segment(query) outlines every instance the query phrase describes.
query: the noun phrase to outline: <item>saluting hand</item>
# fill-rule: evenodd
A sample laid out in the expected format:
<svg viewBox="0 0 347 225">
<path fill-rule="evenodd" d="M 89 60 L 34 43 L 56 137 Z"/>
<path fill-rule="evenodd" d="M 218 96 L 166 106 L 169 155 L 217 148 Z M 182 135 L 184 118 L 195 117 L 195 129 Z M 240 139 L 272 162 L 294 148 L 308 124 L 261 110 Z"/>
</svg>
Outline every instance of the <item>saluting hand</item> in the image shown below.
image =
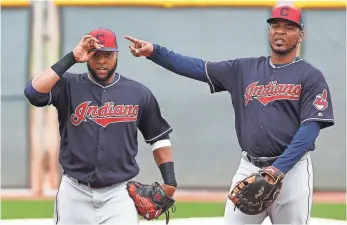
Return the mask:
<svg viewBox="0 0 347 225">
<path fill-rule="evenodd" d="M 129 45 L 129 48 L 134 57 L 138 57 L 143 56 L 148 57 L 152 55 L 153 51 L 153 44 L 149 42 L 142 40 L 137 39 L 133 37 L 125 35 L 125 36 L 123 37 L 133 43 Z"/>
<path fill-rule="evenodd" d="M 84 62 L 88 61 L 93 55 L 94 53 L 93 49 L 99 49 L 103 47 L 104 46 L 100 45 L 98 40 L 90 35 L 84 35 L 78 44 L 73 50 L 73 53 L 76 61 L 81 63 Z"/>
</svg>

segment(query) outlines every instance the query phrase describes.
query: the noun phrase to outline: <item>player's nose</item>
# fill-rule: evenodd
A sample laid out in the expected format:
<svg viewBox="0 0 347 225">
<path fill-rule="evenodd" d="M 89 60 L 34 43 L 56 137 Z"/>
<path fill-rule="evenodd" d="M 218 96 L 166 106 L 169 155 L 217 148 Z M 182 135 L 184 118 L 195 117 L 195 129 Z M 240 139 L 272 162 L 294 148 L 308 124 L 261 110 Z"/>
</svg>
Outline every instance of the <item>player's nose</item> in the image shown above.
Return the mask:
<svg viewBox="0 0 347 225">
<path fill-rule="evenodd" d="M 284 27 L 279 26 L 275 31 L 275 34 L 284 34 L 285 32 L 285 31 Z"/>
</svg>

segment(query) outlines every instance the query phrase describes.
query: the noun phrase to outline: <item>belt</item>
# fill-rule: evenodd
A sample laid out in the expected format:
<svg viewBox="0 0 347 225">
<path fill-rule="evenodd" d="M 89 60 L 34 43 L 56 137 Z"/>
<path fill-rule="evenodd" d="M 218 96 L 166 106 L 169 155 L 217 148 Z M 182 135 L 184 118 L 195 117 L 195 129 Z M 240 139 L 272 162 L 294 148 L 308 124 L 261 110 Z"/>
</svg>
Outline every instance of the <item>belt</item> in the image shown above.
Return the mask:
<svg viewBox="0 0 347 225">
<path fill-rule="evenodd" d="M 74 182 L 78 184 L 86 186 L 93 189 L 99 189 L 109 187 L 114 185 L 102 185 L 93 183 L 83 182 L 85 181 L 80 181 L 74 178 L 65 172 L 63 174 L 65 175 Z"/>
<path fill-rule="evenodd" d="M 254 157 L 249 154 L 250 153 L 244 152 L 244 154 L 245 158 L 255 166 L 261 168 L 268 167 L 266 166 L 271 166 L 275 161 L 278 157 L 279 156 L 273 157 Z"/>
</svg>

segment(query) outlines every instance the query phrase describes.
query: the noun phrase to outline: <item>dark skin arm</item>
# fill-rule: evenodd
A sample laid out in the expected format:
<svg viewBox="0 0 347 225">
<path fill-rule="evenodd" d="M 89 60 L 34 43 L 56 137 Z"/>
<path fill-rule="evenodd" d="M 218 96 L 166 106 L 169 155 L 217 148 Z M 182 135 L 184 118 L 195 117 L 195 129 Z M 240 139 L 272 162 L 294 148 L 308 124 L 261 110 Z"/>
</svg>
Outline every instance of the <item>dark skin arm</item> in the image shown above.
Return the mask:
<svg viewBox="0 0 347 225">
<path fill-rule="evenodd" d="M 172 147 L 170 146 L 166 147 L 162 147 L 155 150 L 153 152 L 154 159 L 157 165 L 158 166 L 163 163 L 167 162 L 171 162 L 173 161 L 172 152 Z M 167 195 L 171 197 L 172 197 L 176 189 L 176 187 L 164 184 L 161 185 Z"/>
</svg>

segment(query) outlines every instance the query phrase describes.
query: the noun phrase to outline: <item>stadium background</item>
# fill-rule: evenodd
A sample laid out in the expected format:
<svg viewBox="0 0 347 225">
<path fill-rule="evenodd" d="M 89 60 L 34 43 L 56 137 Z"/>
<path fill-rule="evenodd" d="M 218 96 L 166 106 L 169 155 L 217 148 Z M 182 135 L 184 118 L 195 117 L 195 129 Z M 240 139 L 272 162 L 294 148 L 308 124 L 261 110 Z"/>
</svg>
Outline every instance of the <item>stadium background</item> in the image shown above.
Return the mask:
<svg viewBox="0 0 347 225">
<path fill-rule="evenodd" d="M 59 145 L 59 139 L 56 120 L 56 112 L 53 107 L 35 108 L 30 106 L 23 95 L 23 89 L 30 78 L 36 73 L 49 66 L 71 50 L 78 42 L 80 38 L 92 29 L 100 27 L 111 29 L 117 34 L 120 51 L 118 70 L 121 74 L 141 82 L 149 87 L 157 97 L 164 115 L 173 126 L 172 140 L 174 145 L 177 176 L 182 193 L 191 198 L 197 190 L 207 193 L 218 191 L 223 197 L 215 195 L 209 199 L 220 199 L 222 203 L 238 164 L 240 152 L 234 128 L 234 117 L 229 95 L 225 93 L 210 95 L 208 86 L 173 74 L 146 60 L 132 57 L 128 50 L 128 43 L 122 36 L 127 34 L 166 46 L 179 53 L 215 61 L 243 57 L 269 55 L 266 18 L 270 16 L 272 7 L 277 4 L 293 4 L 303 10 L 306 38 L 300 50 L 301 56 L 323 71 L 331 89 L 336 125 L 321 132 L 317 142 L 317 150 L 312 154 L 314 169 L 314 187 L 316 193 L 329 192 L 330 200 L 335 197 L 343 202 L 343 208 L 338 210 L 345 212 L 346 165 L 346 14 L 344 1 L 159 1 L 120 1 L 101 0 L 97 1 L 66 1 L 58 0 L 53 2 L 45 1 L 2 1 L 1 18 L 1 141 L 1 179 L 2 199 L 26 198 L 37 199 L 54 196 L 60 177 L 61 171 L 57 161 Z M 155 165 L 150 149 L 139 134 L 140 149 L 137 158 L 141 170 L 137 179 L 148 183 L 161 179 L 159 171 Z M 70 71 L 81 72 L 86 70 L 86 66 L 82 64 L 73 67 Z M 6 208 L 5 201 L 2 208 Z"/>
</svg>

